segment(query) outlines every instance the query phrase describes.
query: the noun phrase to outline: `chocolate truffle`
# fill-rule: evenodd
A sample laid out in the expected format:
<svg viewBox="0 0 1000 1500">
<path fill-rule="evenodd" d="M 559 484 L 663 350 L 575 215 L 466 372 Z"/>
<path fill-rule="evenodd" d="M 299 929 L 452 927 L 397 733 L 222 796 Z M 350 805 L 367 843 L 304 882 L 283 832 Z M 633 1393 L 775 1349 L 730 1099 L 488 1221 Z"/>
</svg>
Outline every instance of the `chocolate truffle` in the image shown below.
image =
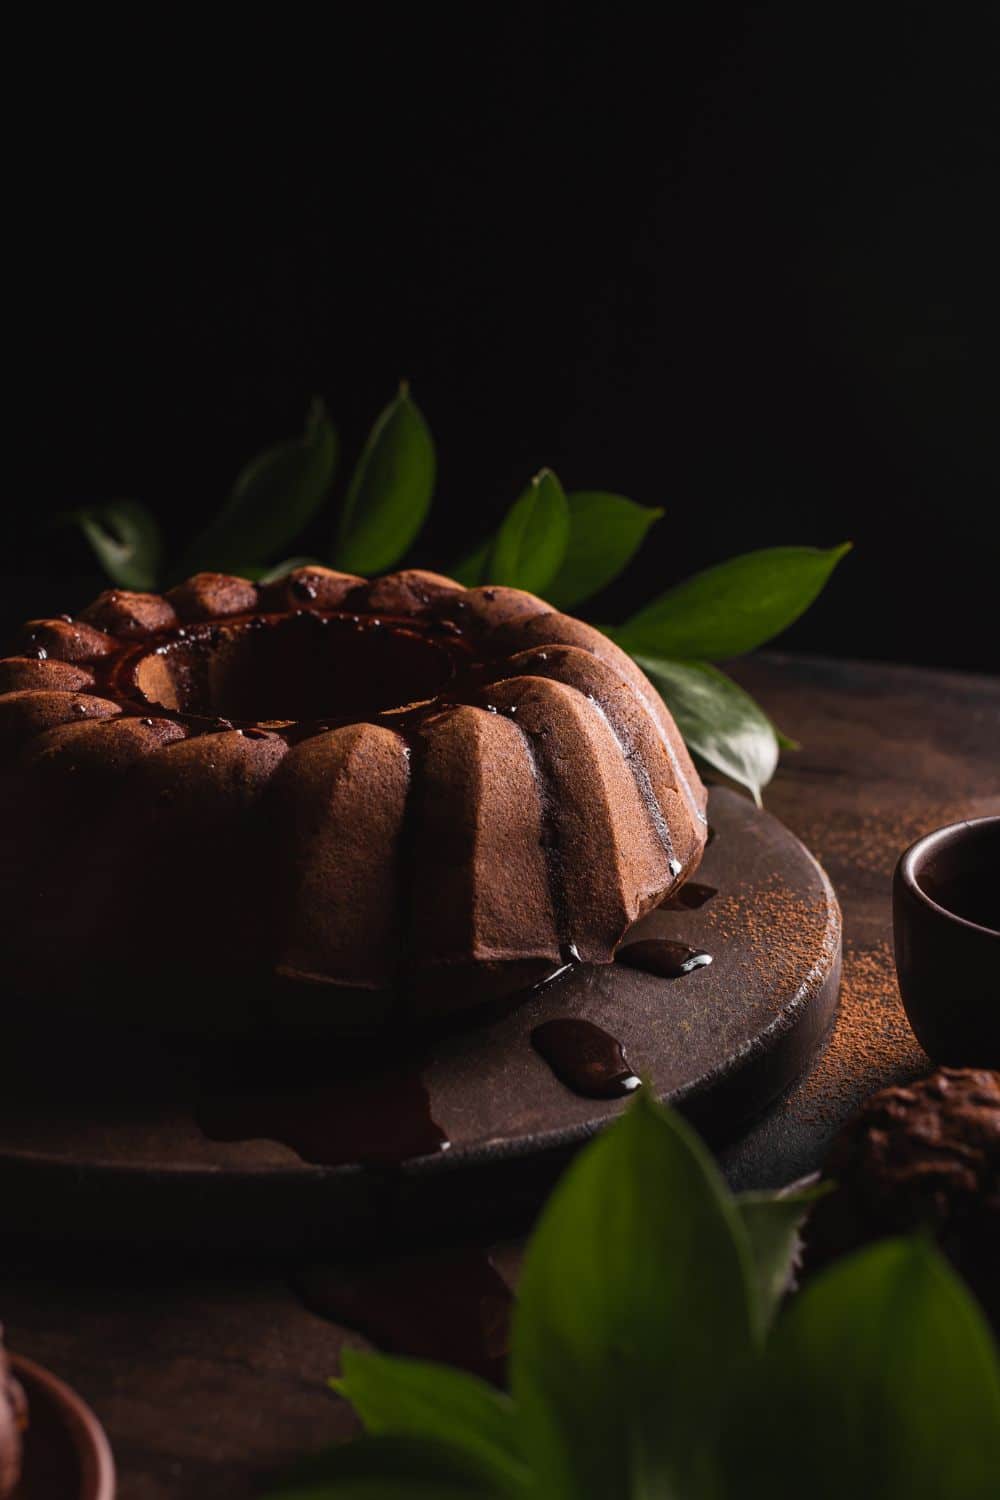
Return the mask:
<svg viewBox="0 0 1000 1500">
<path fill-rule="evenodd" d="M 838 1133 L 825 1165 L 825 1174 L 837 1183 L 835 1192 L 817 1205 L 808 1232 L 808 1264 L 811 1269 L 875 1239 L 927 1229 L 978 1297 L 995 1325 L 1000 1322 L 1000 1071 L 943 1067 L 911 1085 L 886 1088 L 872 1097 Z"/>
</svg>

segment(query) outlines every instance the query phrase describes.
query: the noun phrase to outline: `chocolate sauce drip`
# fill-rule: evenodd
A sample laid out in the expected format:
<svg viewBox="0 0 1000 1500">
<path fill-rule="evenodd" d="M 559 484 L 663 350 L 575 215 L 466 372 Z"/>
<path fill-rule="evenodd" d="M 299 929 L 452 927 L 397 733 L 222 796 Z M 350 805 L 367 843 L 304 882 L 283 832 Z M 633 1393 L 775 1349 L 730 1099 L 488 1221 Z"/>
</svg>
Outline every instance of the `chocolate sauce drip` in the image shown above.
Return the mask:
<svg viewBox="0 0 1000 1500">
<path fill-rule="evenodd" d="M 244 1049 L 206 1060 L 199 1081 L 195 1111 L 198 1124 L 208 1139 L 229 1142 L 268 1138 L 286 1145 L 307 1162 L 332 1166 L 348 1164 L 388 1167 L 448 1149 L 450 1142 L 432 1115 L 429 1097 L 420 1075 L 420 1059 L 395 1059 L 366 1072 L 364 1055 L 350 1058 L 350 1072 L 320 1067 L 299 1048 L 285 1056 L 268 1047 L 249 1055 Z"/>
<path fill-rule="evenodd" d="M 557 981 L 575 970 L 582 962 L 579 952 L 575 944 L 565 942 L 560 944 L 560 964 L 550 973 L 531 987 L 529 993 L 537 993 L 548 988 Z"/>
<path fill-rule="evenodd" d="M 500 1386 L 504 1383 L 513 1295 L 485 1249 L 472 1248 L 421 1255 L 370 1265 L 311 1266 L 293 1274 L 292 1283 L 294 1290 L 310 1311 L 359 1332 L 388 1353 L 452 1364 Z"/>
<path fill-rule="evenodd" d="M 717 894 L 717 888 L 689 880 L 679 889 L 666 898 L 660 905 L 660 909 L 671 910 L 693 910 L 699 908 Z"/>
<path fill-rule="evenodd" d="M 424 818 L 425 766 L 426 742 L 417 723 L 398 729 L 405 743 L 408 768 L 408 781 L 402 822 L 397 834 L 396 899 L 400 915 L 396 927 L 397 950 L 393 962 L 394 1009 L 403 1019 L 406 1009 L 404 998 L 408 991 L 411 977 L 407 964 L 407 944 L 401 935 L 414 933 L 415 925 L 415 884 L 420 878 L 420 865 L 416 856 Z"/>
<path fill-rule="evenodd" d="M 552 792 L 550 771 L 547 762 L 544 735 L 529 733 L 516 718 L 516 707 L 504 709 L 505 715 L 520 731 L 532 765 L 538 790 L 541 827 L 541 845 L 545 862 L 546 876 L 560 948 L 561 966 L 541 983 L 546 984 L 560 977 L 580 957 L 570 936 L 572 928 L 570 909 L 565 883 L 559 821 L 556 812 L 557 802 Z"/>
<path fill-rule="evenodd" d="M 670 875 L 676 878 L 681 873 L 683 866 L 676 856 L 673 840 L 669 825 L 655 793 L 647 767 L 632 738 L 627 725 L 615 711 L 615 704 L 611 700 L 597 704 L 610 726 L 627 765 L 654 830 L 667 858 Z"/>
<path fill-rule="evenodd" d="M 626 945 L 619 949 L 616 955 L 616 962 L 665 978 L 678 978 L 690 973 L 697 968 L 711 964 L 712 956 L 706 952 L 676 941 L 655 938 L 637 941 Z"/>
<path fill-rule="evenodd" d="M 613 698 L 602 696 L 601 700 L 594 698 L 590 700 L 603 716 L 615 739 L 631 775 L 655 833 L 667 857 L 670 874 L 676 878 L 684 867 L 676 857 L 669 825 L 657 798 L 646 766 L 633 738 L 628 722 L 617 710 Z M 563 681 L 555 667 L 576 649 L 555 644 L 545 650 L 540 650 L 525 661 L 525 666 L 537 669 L 539 675 L 559 682 Z M 497 712 L 495 707 L 490 706 L 490 711 Z"/>
<path fill-rule="evenodd" d="M 562 1083 L 574 1092 L 585 1097 L 604 1099 L 622 1097 L 640 1087 L 640 1080 L 632 1071 L 620 1042 L 595 1024 L 579 1018 L 557 1018 L 538 1025 L 531 1033 L 532 1044 Z"/>
</svg>

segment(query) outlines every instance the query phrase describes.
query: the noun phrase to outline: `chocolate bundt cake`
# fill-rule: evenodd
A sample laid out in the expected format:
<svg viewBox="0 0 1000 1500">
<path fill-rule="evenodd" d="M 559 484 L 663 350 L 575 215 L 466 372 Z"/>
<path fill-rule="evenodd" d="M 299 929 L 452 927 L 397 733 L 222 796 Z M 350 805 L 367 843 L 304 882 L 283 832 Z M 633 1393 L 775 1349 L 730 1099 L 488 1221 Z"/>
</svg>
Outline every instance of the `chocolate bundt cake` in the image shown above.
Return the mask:
<svg viewBox="0 0 1000 1500">
<path fill-rule="evenodd" d="M 696 869 L 706 840 L 705 792 L 670 714 L 641 670 L 604 635 L 525 592 L 500 587 L 467 589 L 437 574 L 405 570 L 373 581 L 306 566 L 265 587 L 231 576 L 201 573 L 162 596 L 109 589 L 78 617 L 30 621 L 18 653 L 0 662 L 0 793 L 5 829 L 0 909 L 8 977 L 20 994 L 118 995 L 139 1010 L 161 990 L 169 1007 L 192 998 L 201 1017 L 252 1006 L 278 980 L 303 992 L 319 1018 L 366 1018 L 402 994 L 417 1015 L 465 1008 L 537 983 L 570 958 L 607 963 L 629 927 Z M 359 1010 L 341 991 L 366 994 Z"/>
</svg>

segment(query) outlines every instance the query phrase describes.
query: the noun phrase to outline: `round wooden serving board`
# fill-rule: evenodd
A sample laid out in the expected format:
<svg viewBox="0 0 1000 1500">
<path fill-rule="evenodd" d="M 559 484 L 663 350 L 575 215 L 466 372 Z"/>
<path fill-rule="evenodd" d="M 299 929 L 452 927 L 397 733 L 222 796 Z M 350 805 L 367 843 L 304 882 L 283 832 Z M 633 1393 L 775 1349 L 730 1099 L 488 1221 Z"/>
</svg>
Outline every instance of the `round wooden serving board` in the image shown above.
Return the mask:
<svg viewBox="0 0 1000 1500">
<path fill-rule="evenodd" d="M 835 893 L 814 858 L 777 820 L 729 790 L 713 789 L 709 805 L 713 836 L 696 880 L 716 892 L 697 909 L 666 908 L 649 915 L 630 937 L 665 936 L 710 952 L 713 963 L 669 980 L 621 965 L 577 968 L 501 1015 L 423 1041 L 417 1053 L 387 1058 L 376 1044 L 314 1039 L 291 1050 L 260 1046 L 252 1057 L 230 1042 L 208 1059 L 193 1046 L 150 1036 L 86 1037 L 52 1026 L 43 1034 L 5 1036 L 0 1112 L 0 1201 L 8 1234 L 138 1244 L 310 1249 L 507 1225 L 534 1208 L 574 1148 L 623 1108 L 625 1100 L 580 1098 L 560 1083 L 531 1044 L 531 1031 L 543 1021 L 572 1015 L 594 1022 L 622 1042 L 631 1067 L 665 1100 L 678 1104 L 712 1141 L 731 1140 L 802 1072 L 833 1019 L 839 982 L 841 925 Z"/>
</svg>

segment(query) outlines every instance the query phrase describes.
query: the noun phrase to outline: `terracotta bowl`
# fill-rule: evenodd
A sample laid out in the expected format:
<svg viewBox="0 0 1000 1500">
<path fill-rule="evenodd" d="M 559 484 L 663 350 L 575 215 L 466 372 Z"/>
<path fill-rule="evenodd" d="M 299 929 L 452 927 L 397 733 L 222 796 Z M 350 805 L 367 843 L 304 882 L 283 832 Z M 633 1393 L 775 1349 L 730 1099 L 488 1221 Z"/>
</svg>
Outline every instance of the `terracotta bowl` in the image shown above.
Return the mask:
<svg viewBox="0 0 1000 1500">
<path fill-rule="evenodd" d="M 917 841 L 901 857 L 893 878 L 893 909 L 896 966 L 901 994 L 908 1018 L 920 1042 L 935 1062 L 957 1066 L 1000 1067 L 1000 820 L 1000 815 L 959 823 L 938 830 Z"/>
<path fill-rule="evenodd" d="M 93 1412 L 71 1388 L 31 1360 L 13 1354 L 9 1357 L 12 1371 L 24 1389 L 28 1401 L 29 1427 L 25 1436 L 22 1478 L 16 1492 L 17 1500 L 115 1500 L 116 1484 L 113 1460 L 107 1437 Z"/>
</svg>

